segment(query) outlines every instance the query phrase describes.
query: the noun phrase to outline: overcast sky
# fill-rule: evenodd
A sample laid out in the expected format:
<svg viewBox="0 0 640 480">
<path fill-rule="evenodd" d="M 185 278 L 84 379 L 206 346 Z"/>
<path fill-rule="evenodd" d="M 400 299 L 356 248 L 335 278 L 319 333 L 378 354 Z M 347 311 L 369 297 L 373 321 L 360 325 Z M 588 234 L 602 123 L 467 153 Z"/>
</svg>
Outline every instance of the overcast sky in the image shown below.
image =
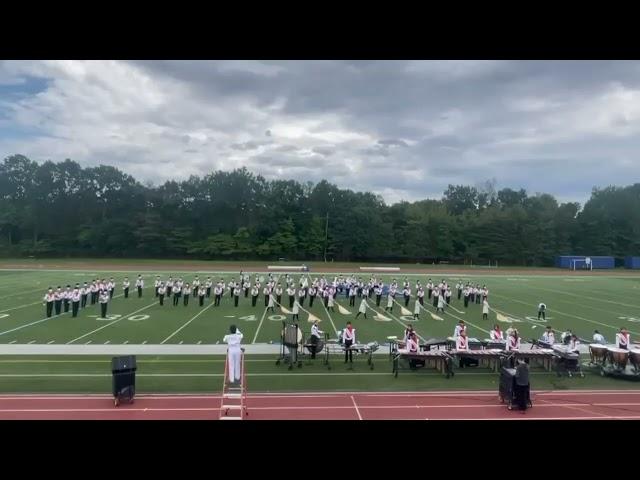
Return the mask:
<svg viewBox="0 0 640 480">
<path fill-rule="evenodd" d="M 0 156 L 21 153 L 37 161 L 73 159 L 84 166 L 106 164 L 115 166 L 141 180 L 159 183 L 219 169 L 228 170 L 243 166 L 270 179 L 279 178 L 316 182 L 324 178 L 342 187 L 379 193 L 389 202 L 440 197 L 449 183 L 473 185 L 495 177 L 498 188 L 509 187 L 554 194 L 559 200 L 586 202 L 593 186 L 624 185 L 640 181 L 640 62 L 598 61 L 72 61 L 0 61 Z"/>
</svg>

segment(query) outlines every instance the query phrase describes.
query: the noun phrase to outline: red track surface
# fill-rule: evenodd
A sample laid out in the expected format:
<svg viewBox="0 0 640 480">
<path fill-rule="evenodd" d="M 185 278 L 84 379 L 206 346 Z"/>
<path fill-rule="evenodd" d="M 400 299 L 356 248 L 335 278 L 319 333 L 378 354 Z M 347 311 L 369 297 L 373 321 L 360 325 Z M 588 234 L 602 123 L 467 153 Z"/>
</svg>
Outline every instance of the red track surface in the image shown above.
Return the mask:
<svg viewBox="0 0 640 480">
<path fill-rule="evenodd" d="M 640 391 L 610 391 L 580 391 L 540 392 L 532 394 L 533 407 L 525 413 L 507 410 L 506 406 L 500 403 L 495 392 L 366 393 L 260 394 L 248 395 L 248 419 L 274 420 L 279 419 L 331 420 L 434 419 L 517 420 L 544 419 L 640 419 Z M 220 397 L 212 395 L 143 395 L 136 397 L 134 404 L 114 406 L 112 398 L 107 396 L 35 395 L 0 395 L 0 420 L 14 419 L 143 420 L 177 419 L 190 420 L 217 420 L 219 413 Z"/>
</svg>

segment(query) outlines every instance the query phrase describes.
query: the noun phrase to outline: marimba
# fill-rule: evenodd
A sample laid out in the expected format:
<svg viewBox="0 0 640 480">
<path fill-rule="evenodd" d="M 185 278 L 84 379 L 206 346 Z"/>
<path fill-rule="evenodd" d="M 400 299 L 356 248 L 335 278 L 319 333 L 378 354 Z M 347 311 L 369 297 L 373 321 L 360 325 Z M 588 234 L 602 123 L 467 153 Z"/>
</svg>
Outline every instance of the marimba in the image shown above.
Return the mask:
<svg viewBox="0 0 640 480">
<path fill-rule="evenodd" d="M 454 349 L 449 351 L 450 354 L 459 358 L 459 359 L 466 358 L 470 358 L 478 360 L 482 364 L 484 364 L 495 372 L 497 372 L 500 361 L 504 354 L 502 350 L 495 349 L 489 350 L 456 350 Z"/>
<path fill-rule="evenodd" d="M 399 349 L 395 355 L 393 361 L 393 367 L 392 374 L 397 378 L 403 359 L 409 366 L 413 362 L 425 362 L 425 367 L 430 366 L 440 372 L 448 378 L 452 375 L 452 358 L 446 351 L 440 350 L 432 350 L 416 352 L 408 352 L 407 350 Z"/>
<path fill-rule="evenodd" d="M 545 370 L 550 371 L 551 369 L 552 361 L 554 357 L 554 352 L 552 349 L 548 349 L 538 348 L 540 349 L 518 350 L 514 350 L 508 353 L 512 354 L 515 359 L 523 359 L 528 363 L 532 360 L 542 365 Z"/>
</svg>

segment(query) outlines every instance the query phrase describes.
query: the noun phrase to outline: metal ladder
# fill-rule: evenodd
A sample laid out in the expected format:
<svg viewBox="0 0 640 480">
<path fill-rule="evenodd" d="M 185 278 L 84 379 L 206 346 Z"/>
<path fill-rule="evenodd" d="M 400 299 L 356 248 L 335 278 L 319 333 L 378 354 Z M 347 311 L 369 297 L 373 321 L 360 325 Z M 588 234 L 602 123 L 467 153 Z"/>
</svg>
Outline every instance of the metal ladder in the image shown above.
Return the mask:
<svg viewBox="0 0 640 480">
<path fill-rule="evenodd" d="M 229 359 L 228 352 L 225 362 L 225 369 L 223 383 L 223 389 L 220 407 L 219 420 L 241 420 L 248 415 L 246 404 L 246 384 L 244 348 L 241 355 L 241 377 L 239 385 L 229 385 L 228 377 Z"/>
</svg>

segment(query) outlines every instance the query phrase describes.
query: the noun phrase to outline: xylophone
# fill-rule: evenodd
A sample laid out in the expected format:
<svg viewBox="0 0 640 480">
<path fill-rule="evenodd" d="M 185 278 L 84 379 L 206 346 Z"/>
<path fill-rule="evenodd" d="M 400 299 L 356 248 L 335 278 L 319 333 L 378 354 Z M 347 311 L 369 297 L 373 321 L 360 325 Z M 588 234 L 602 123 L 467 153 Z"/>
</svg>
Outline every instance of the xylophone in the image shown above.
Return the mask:
<svg viewBox="0 0 640 480">
<path fill-rule="evenodd" d="M 397 378 L 400 369 L 401 361 L 404 360 L 411 370 L 416 370 L 416 363 L 424 363 L 425 366 L 430 365 L 443 374 L 448 378 L 453 374 L 452 369 L 452 358 L 446 351 L 438 350 L 432 350 L 416 352 L 410 352 L 407 350 L 399 349 L 394 357 L 392 373 Z"/>
<path fill-rule="evenodd" d="M 476 338 L 468 338 L 467 342 L 470 350 L 482 350 L 483 346 L 482 342 Z M 447 346 L 449 350 L 454 350 L 456 347 L 456 337 L 447 337 Z"/>
<path fill-rule="evenodd" d="M 522 359 L 528 363 L 533 360 L 542 365 L 545 370 L 550 371 L 553 358 L 554 358 L 554 349 L 537 348 L 539 349 L 521 350 L 514 350 L 509 353 L 516 359 Z"/>
<path fill-rule="evenodd" d="M 379 349 L 379 344 L 376 342 L 372 342 L 365 344 L 354 344 L 348 349 L 357 355 L 367 355 L 367 363 L 372 371 L 374 368 L 373 357 L 373 353 Z M 330 355 L 340 354 L 344 356 L 346 349 L 344 345 L 335 341 L 330 341 L 325 344 L 325 358 L 324 363 L 330 371 L 331 367 L 329 360 Z M 349 370 L 353 369 L 352 362 L 349 362 Z"/>
<path fill-rule="evenodd" d="M 453 349 L 448 352 L 454 356 L 458 357 L 459 359 L 468 358 L 476 359 L 481 363 L 486 364 L 488 368 L 492 369 L 494 372 L 497 371 L 499 362 L 505 353 L 500 349 L 478 350 L 457 350 Z"/>
</svg>

